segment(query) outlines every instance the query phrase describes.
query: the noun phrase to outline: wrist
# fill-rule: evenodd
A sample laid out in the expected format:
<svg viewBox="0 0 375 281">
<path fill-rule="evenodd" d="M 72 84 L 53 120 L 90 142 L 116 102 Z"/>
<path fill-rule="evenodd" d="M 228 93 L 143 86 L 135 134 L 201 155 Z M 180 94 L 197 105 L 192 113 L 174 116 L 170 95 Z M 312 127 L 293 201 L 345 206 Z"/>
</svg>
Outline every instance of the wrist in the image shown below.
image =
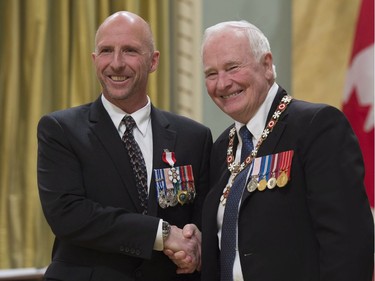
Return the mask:
<svg viewBox="0 0 375 281">
<path fill-rule="evenodd" d="M 168 237 L 170 233 L 171 229 L 171 228 L 170 224 L 166 221 L 163 221 L 162 224 L 162 233 L 163 241 L 165 241 Z"/>
</svg>

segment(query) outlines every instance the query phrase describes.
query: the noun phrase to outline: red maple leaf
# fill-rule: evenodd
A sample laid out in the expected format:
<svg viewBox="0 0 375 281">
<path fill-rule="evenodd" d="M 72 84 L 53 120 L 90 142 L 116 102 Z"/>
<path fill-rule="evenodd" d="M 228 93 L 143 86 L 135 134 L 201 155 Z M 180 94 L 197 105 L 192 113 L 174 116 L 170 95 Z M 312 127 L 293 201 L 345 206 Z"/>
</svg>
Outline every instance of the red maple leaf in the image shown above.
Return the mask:
<svg viewBox="0 0 375 281">
<path fill-rule="evenodd" d="M 343 106 L 343 111 L 348 119 L 359 141 L 364 160 L 365 166 L 365 179 L 364 181 L 368 198 L 371 206 L 374 207 L 374 126 L 369 132 L 364 130 L 365 126 L 365 122 L 368 117 L 371 105 L 361 105 L 358 101 L 358 97 L 357 92 L 354 87 L 349 98 Z"/>
</svg>

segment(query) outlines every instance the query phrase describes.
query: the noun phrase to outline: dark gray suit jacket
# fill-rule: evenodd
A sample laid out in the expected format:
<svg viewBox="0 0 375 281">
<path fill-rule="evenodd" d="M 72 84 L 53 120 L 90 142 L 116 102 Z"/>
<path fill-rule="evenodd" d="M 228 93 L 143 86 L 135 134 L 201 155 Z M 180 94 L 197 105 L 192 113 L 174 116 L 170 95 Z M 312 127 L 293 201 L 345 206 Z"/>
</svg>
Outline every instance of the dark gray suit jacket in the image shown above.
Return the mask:
<svg viewBox="0 0 375 281">
<path fill-rule="evenodd" d="M 180 227 L 188 223 L 201 224 L 201 210 L 208 186 L 208 168 L 212 139 L 210 130 L 197 122 L 152 107 L 151 116 L 153 135 L 153 169 L 168 168 L 167 164 L 162 161 L 162 153 L 164 149 L 175 152 L 177 161 L 175 166 L 192 165 L 197 195 L 193 204 L 183 205 L 162 209 L 157 204 L 154 175 L 150 186 L 148 216 L 142 215 L 134 179 L 125 148 L 111 119 L 98 98 L 95 102 L 77 107 L 52 113 L 41 118 L 38 127 L 38 183 L 41 202 L 45 216 L 56 237 L 53 250 L 52 261 L 46 273 L 46 278 L 71 281 L 100 280 L 197 280 L 197 274 L 176 276 L 176 267 L 162 252 L 152 251 L 160 218 Z"/>
<path fill-rule="evenodd" d="M 347 120 L 340 111 L 330 106 L 293 100 L 281 117 L 277 125 L 259 149 L 258 157 L 290 150 L 294 150 L 290 182 L 284 187 L 252 192 L 245 191 L 240 209 L 238 232 L 240 260 L 245 281 L 370 281 L 374 264 L 374 225 L 363 183 L 364 167 L 358 142 Z M 229 128 L 215 142 L 212 153 L 210 180 L 211 190 L 206 199 L 203 212 L 203 245 L 202 280 L 207 281 L 219 280 L 220 265 L 217 232 L 217 213 L 220 197 L 230 175 L 226 165 L 226 155 Z M 269 114 L 268 121 L 286 92 L 280 87 Z"/>
</svg>

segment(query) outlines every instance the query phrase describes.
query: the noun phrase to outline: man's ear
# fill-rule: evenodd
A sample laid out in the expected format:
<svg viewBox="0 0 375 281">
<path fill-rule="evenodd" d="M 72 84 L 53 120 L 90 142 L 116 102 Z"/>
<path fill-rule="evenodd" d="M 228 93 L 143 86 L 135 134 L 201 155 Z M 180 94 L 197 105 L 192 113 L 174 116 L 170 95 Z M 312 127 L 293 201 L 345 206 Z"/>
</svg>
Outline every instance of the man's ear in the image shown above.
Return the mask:
<svg viewBox="0 0 375 281">
<path fill-rule="evenodd" d="M 152 56 L 150 67 L 150 68 L 149 72 L 151 73 L 155 71 L 157 69 L 159 61 L 160 53 L 159 51 L 155 51 Z"/>
<path fill-rule="evenodd" d="M 268 80 L 272 79 L 274 75 L 273 70 L 273 60 L 272 53 L 266 53 L 262 58 L 262 64 L 264 68 L 266 77 Z"/>
</svg>

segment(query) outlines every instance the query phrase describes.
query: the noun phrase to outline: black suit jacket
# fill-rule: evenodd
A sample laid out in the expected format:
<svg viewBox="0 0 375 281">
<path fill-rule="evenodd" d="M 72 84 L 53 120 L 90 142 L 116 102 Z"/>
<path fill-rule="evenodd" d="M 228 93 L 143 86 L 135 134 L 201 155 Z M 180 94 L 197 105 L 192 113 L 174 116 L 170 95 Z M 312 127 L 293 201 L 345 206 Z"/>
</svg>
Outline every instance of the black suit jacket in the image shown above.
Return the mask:
<svg viewBox="0 0 375 281">
<path fill-rule="evenodd" d="M 252 192 L 245 190 L 239 212 L 238 234 L 240 259 L 244 280 L 269 281 L 370 281 L 374 264 L 373 220 L 363 184 L 364 167 L 358 142 L 348 122 L 340 111 L 330 106 L 293 100 L 281 117 L 273 131 L 261 146 L 257 156 L 262 156 L 290 150 L 294 150 L 290 182 L 284 187 Z M 219 280 L 220 269 L 217 230 L 217 211 L 220 197 L 230 175 L 225 161 L 228 142 L 229 127 L 215 142 L 212 153 L 210 180 L 211 190 L 206 199 L 203 212 L 203 242 L 202 280 L 208 281 Z M 268 121 L 286 92 L 280 87 L 269 113 Z"/>
<path fill-rule="evenodd" d="M 40 197 L 45 216 L 56 237 L 53 250 L 52 261 L 45 274 L 46 278 L 74 281 L 95 280 L 197 280 L 197 275 L 175 275 L 176 267 L 162 252 L 152 251 L 160 218 L 180 227 L 188 223 L 196 223 L 200 228 L 202 204 L 208 189 L 208 174 L 209 154 L 212 144 L 211 130 L 196 122 L 152 107 L 151 116 L 153 135 L 153 169 L 169 167 L 162 160 L 162 153 L 164 149 L 175 152 L 177 166 L 192 165 L 197 195 L 193 204 L 171 207 L 162 210 L 157 203 L 154 176 L 152 178 L 149 195 L 148 215 L 142 215 L 134 179 L 127 154 L 118 132 L 99 98 L 94 103 L 52 113 L 41 118 L 38 127 L 38 181 Z"/>
</svg>

